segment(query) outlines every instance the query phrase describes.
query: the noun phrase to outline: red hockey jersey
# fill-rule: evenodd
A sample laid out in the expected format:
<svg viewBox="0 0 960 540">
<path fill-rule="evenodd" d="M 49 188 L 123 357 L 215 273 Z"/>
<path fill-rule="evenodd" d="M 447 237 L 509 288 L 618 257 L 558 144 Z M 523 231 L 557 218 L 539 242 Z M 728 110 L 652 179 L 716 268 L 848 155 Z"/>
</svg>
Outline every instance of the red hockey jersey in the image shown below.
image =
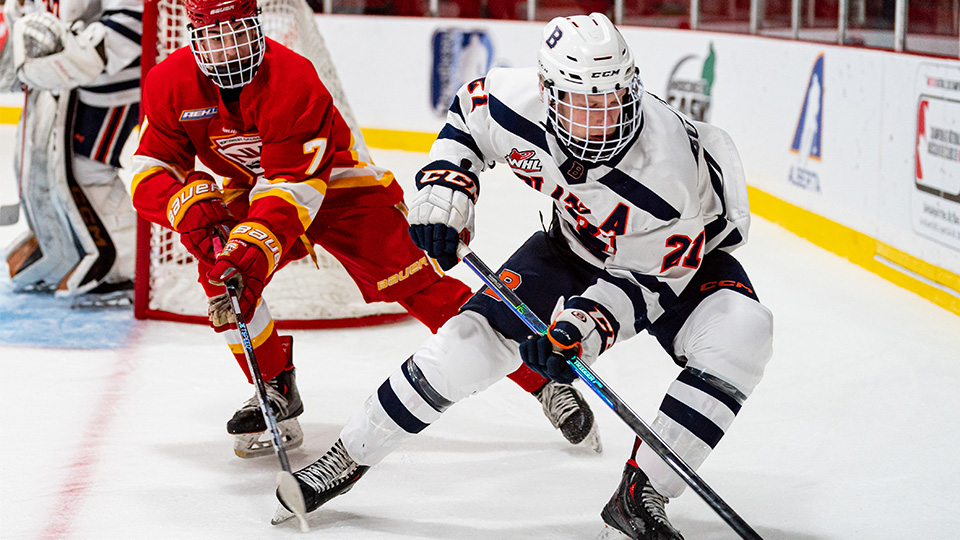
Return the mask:
<svg viewBox="0 0 960 540">
<path fill-rule="evenodd" d="M 390 171 L 374 166 L 363 143 L 356 141 L 309 60 L 267 38 L 264 59 L 252 81 L 241 89 L 238 101 L 223 102 L 219 88 L 200 71 L 188 47 L 177 50 L 149 72 L 145 82 L 142 105 L 145 114 L 138 148 L 134 156 L 133 204 L 142 217 L 169 228 L 167 202 L 182 187 L 185 176 L 195 168 L 195 158 L 217 175 L 224 177 L 223 190 L 231 211 L 239 221 L 256 221 L 268 227 L 281 241 L 285 253 L 310 226 L 320 208 L 393 205 L 402 201 L 402 191 Z"/>
</svg>

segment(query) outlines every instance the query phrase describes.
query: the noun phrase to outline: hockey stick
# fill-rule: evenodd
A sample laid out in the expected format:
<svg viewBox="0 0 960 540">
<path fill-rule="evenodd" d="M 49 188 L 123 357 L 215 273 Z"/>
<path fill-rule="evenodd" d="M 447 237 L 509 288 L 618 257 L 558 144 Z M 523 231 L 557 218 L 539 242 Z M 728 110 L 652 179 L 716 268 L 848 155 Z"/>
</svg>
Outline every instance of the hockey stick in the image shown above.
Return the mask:
<svg viewBox="0 0 960 540">
<path fill-rule="evenodd" d="M 631 428 L 642 441 L 647 444 L 744 540 L 762 540 L 760 536 L 689 467 L 675 451 L 671 448 L 604 382 L 599 378 L 593 370 L 576 357 L 567 362 L 581 379 Z M 456 253 L 480 278 L 488 287 L 496 293 L 515 314 L 519 316 L 530 329 L 539 335 L 545 335 L 549 327 L 510 289 L 497 276 L 468 246 L 461 242 Z"/>
<path fill-rule="evenodd" d="M 266 424 L 270 432 L 275 452 L 280 462 L 282 469 L 277 478 L 279 492 L 283 500 L 288 502 L 292 511 L 297 518 L 302 532 L 309 532 L 309 528 L 306 518 L 306 505 L 298 483 L 293 474 L 283 445 L 282 438 L 275 415 L 267 400 L 266 388 L 255 355 L 253 346 L 246 323 L 244 322 L 239 302 L 239 294 L 234 282 L 229 281 L 224 284 L 236 321 L 237 328 L 241 337 L 243 348 L 249 371 L 253 380 L 259 404 Z M 215 250 L 218 254 L 222 248 L 222 240 L 216 236 L 213 240 Z"/>
</svg>

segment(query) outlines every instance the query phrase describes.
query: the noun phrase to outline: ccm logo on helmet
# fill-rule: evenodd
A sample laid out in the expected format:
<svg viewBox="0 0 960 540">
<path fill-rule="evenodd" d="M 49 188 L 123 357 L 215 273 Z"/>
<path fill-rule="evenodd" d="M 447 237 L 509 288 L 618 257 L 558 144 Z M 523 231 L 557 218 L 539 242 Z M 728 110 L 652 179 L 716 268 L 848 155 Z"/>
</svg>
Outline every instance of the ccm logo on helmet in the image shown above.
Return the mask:
<svg viewBox="0 0 960 540">
<path fill-rule="evenodd" d="M 617 69 L 615 70 L 611 70 L 600 72 L 596 72 L 591 75 L 592 78 L 596 78 L 607 77 L 619 74 L 621 70 Z"/>
</svg>

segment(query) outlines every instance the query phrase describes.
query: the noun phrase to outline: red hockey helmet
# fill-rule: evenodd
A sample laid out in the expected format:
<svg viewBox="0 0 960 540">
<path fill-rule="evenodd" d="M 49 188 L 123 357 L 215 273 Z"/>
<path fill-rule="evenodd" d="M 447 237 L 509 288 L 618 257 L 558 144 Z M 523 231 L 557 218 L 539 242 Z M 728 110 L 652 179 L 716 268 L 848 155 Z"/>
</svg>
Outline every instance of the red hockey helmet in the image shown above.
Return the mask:
<svg viewBox="0 0 960 540">
<path fill-rule="evenodd" d="M 198 66 L 205 75 L 221 88 L 238 88 L 250 83 L 263 59 L 265 43 L 256 0 L 183 0 L 189 21 L 188 27 L 191 50 Z"/>
<path fill-rule="evenodd" d="M 183 0 L 183 6 L 188 17 L 190 26 L 194 29 L 198 29 L 215 24 L 251 17 L 255 17 L 258 13 L 257 0 Z"/>
</svg>

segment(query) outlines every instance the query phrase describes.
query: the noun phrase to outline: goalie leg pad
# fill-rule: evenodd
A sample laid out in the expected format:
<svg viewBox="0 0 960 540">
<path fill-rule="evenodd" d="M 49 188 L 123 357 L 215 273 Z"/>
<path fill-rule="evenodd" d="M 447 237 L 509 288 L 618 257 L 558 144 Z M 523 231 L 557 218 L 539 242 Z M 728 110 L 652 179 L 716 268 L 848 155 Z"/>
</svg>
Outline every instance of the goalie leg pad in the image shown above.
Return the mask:
<svg viewBox="0 0 960 540">
<path fill-rule="evenodd" d="M 81 156 L 73 156 L 73 170 L 76 181 L 83 191 L 90 205 L 102 223 L 107 242 L 113 246 L 114 251 L 113 262 L 103 281 L 107 283 L 118 283 L 124 281 L 132 281 L 134 277 L 136 236 L 136 214 L 129 195 L 116 167 Z M 98 252 L 98 257 L 104 256 Z"/>
<path fill-rule="evenodd" d="M 59 99 L 46 92 L 29 90 L 21 124 L 23 145 L 19 157 L 19 167 L 22 209 L 37 246 L 36 250 L 19 265 L 10 264 L 13 286 L 16 291 L 37 290 L 53 290 L 70 271 L 75 268 L 85 254 L 81 246 L 73 241 L 76 236 L 82 240 L 90 237 L 76 212 L 75 203 L 67 187 L 63 147 L 58 149 L 55 144 L 62 135 L 67 115 L 66 96 Z M 7 249 L 8 260 L 22 251 L 28 238 L 22 237 Z"/>
</svg>

